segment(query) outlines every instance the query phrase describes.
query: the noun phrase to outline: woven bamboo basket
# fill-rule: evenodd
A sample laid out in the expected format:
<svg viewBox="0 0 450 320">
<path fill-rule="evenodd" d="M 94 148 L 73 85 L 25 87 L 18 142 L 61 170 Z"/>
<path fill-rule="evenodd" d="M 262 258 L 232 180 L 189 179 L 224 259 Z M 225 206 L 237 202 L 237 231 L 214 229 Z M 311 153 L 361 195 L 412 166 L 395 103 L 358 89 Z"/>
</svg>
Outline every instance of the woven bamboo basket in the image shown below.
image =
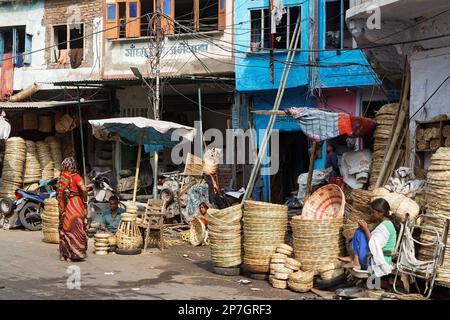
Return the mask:
<svg viewBox="0 0 450 320">
<path fill-rule="evenodd" d="M 54 164 L 52 159 L 51 154 L 50 148 L 47 142 L 43 141 L 38 141 L 37 143 L 36 141 L 36 146 L 38 158 L 41 167 L 42 175 L 42 179 L 50 179 L 54 178 Z"/>
<path fill-rule="evenodd" d="M 116 233 L 116 237 L 117 247 L 121 249 L 137 249 L 142 245 L 143 241 L 141 233 L 136 223 L 136 215 L 132 213 L 128 213 L 128 207 L 127 212 L 122 214 L 120 223 Z"/>
<path fill-rule="evenodd" d="M 51 133 L 53 129 L 53 117 L 50 115 L 40 115 L 38 118 L 38 129 L 40 132 L 47 133 Z"/>
<path fill-rule="evenodd" d="M 285 206 L 261 202 L 249 201 L 244 201 L 244 211 L 243 215 L 244 221 L 244 263 L 249 271 L 255 273 L 264 273 L 269 271 L 269 266 L 271 257 L 275 252 L 278 245 L 284 243 L 285 234 L 287 229 L 287 207 Z M 267 224 L 267 218 L 274 218 L 271 224 Z"/>
<path fill-rule="evenodd" d="M 26 143 L 26 155 L 25 168 L 23 178 L 23 183 L 32 183 L 37 182 L 42 178 L 42 173 L 40 165 L 37 154 L 36 146 L 34 142 L 27 140 Z"/>
<path fill-rule="evenodd" d="M 288 281 L 287 284 L 290 289 L 296 292 L 303 293 L 310 291 L 313 287 L 313 282 L 307 283 L 307 284 L 292 282 L 293 281 Z"/>
<path fill-rule="evenodd" d="M 345 196 L 341 188 L 334 184 L 329 184 L 315 191 L 307 200 L 303 208 L 302 213 L 302 217 L 305 219 L 318 220 L 327 219 L 331 219 L 339 217 L 343 217 L 344 213 L 345 205 Z"/>
<path fill-rule="evenodd" d="M 242 262 L 243 249 L 242 244 L 242 228 L 241 224 L 242 216 L 242 205 L 237 205 L 220 210 L 210 209 L 207 212 L 206 218 L 208 221 L 208 235 L 210 242 L 211 255 L 213 264 L 217 267 L 227 268 L 239 266 Z"/>
<path fill-rule="evenodd" d="M 302 264 L 302 268 L 317 268 L 324 264 L 335 260 L 337 256 L 343 254 L 345 250 L 345 241 L 340 233 L 343 225 L 343 217 L 333 219 L 313 220 L 302 219 L 300 215 L 293 218 L 291 223 L 293 232 L 294 255 Z"/>
<path fill-rule="evenodd" d="M 51 157 L 54 164 L 54 176 L 57 177 L 59 176 L 61 168 L 61 164 L 63 160 L 62 149 L 60 141 L 55 137 L 51 136 L 45 139 L 49 146 L 50 152 Z"/>
<path fill-rule="evenodd" d="M 202 176 L 203 174 L 203 160 L 196 156 L 190 153 L 188 153 L 186 160 L 184 172 L 183 171 L 182 175 L 191 176 Z"/>
<path fill-rule="evenodd" d="M 24 113 L 23 116 L 23 129 L 26 130 L 34 130 L 38 129 L 38 121 L 37 114 L 35 113 Z"/>
<path fill-rule="evenodd" d="M 206 235 L 206 227 L 202 220 L 195 217 L 191 223 L 190 232 L 190 241 L 191 245 L 196 246 L 198 246 L 202 244 L 205 239 Z"/>
<path fill-rule="evenodd" d="M 43 241 L 48 243 L 59 244 L 59 232 L 45 232 L 44 230 L 43 235 Z"/>
<path fill-rule="evenodd" d="M 23 182 L 24 167 L 26 158 L 26 144 L 24 139 L 17 137 L 13 137 L 6 140 L 5 146 L 5 150 L 3 162 L 2 179 L 10 183 L 14 183 L 18 184 Z"/>
</svg>

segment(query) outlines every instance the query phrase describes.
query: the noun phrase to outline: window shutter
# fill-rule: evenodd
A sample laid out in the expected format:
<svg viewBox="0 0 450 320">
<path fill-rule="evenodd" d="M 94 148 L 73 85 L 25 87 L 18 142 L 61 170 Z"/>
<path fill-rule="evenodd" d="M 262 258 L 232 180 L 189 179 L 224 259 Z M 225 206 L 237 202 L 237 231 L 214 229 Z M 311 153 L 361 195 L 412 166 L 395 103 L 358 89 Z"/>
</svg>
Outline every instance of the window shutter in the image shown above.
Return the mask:
<svg viewBox="0 0 450 320">
<path fill-rule="evenodd" d="M 168 16 L 174 19 L 175 13 L 175 4 L 174 0 L 159 0 L 161 3 L 161 9 L 164 15 Z M 161 22 L 161 26 L 164 31 L 165 34 L 174 34 L 174 22 L 166 18 L 162 18 Z"/>
<path fill-rule="evenodd" d="M 218 18 L 219 16 L 218 22 L 218 26 L 219 30 L 224 30 L 226 27 L 226 0 L 218 0 L 219 2 L 218 9 L 219 7 Z"/>
<path fill-rule="evenodd" d="M 118 13 L 116 1 L 111 3 L 106 3 L 105 23 L 106 33 L 106 38 L 109 39 L 114 39 L 118 38 L 118 32 L 119 34 L 118 25 Z"/>
<path fill-rule="evenodd" d="M 2 65 L 4 49 L 4 41 L 3 34 L 4 33 L 0 32 L 0 68 Z"/>
<path fill-rule="evenodd" d="M 28 65 L 31 65 L 32 57 L 32 53 L 31 55 L 32 49 L 32 41 L 33 37 L 32 35 L 27 33 L 25 36 L 25 52 L 24 63 Z"/>
<path fill-rule="evenodd" d="M 133 38 L 140 37 L 140 1 L 132 0 L 133 1 L 127 0 L 126 17 L 126 37 L 129 38 Z"/>
</svg>

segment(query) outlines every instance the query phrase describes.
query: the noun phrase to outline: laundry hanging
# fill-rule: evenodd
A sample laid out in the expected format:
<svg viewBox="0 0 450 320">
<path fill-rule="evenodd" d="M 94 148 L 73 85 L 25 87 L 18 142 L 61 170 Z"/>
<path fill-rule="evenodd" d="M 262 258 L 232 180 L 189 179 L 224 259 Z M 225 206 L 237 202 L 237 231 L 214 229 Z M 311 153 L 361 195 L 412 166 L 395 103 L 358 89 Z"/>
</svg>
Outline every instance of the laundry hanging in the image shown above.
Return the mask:
<svg viewBox="0 0 450 320">
<path fill-rule="evenodd" d="M 14 74 L 14 63 L 13 54 L 11 53 L 4 53 L 2 58 L 1 79 L 0 96 L 0 100 L 10 96 L 13 92 Z"/>
<path fill-rule="evenodd" d="M 354 116 L 344 113 L 331 112 L 313 108 L 298 108 L 294 107 L 286 110 L 286 113 L 294 117 L 299 125 L 301 130 L 310 138 L 317 141 L 321 141 L 334 138 L 346 134 L 352 137 L 360 137 L 370 135 L 373 131 L 375 127 L 375 122 L 371 119 L 362 117 Z"/>
</svg>

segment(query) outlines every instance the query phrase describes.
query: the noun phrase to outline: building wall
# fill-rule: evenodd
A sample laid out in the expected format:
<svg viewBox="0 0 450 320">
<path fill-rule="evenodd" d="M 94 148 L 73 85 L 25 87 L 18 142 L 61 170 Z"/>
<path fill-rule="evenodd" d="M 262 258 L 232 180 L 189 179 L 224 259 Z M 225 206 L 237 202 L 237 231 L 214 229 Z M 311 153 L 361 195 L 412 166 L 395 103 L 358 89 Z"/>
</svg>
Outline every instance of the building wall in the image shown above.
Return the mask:
<svg viewBox="0 0 450 320">
<path fill-rule="evenodd" d="M 411 59 L 411 79 L 410 102 L 410 118 L 413 117 L 410 121 L 410 133 L 411 153 L 414 154 L 415 148 L 415 138 L 416 120 L 430 120 L 435 116 L 442 114 L 450 115 L 449 96 L 450 98 L 450 80 L 446 81 L 438 91 L 438 88 L 449 75 L 448 70 L 450 70 L 450 47 L 414 53 Z M 436 91 L 433 96 L 421 110 L 423 104 Z M 414 162 L 415 157 L 411 156 L 411 162 Z"/>
<path fill-rule="evenodd" d="M 287 88 L 291 88 L 310 84 L 310 78 L 315 80 L 315 87 L 327 88 L 352 86 L 356 85 L 361 86 L 371 85 L 379 82 L 364 56 L 359 50 L 321 51 L 317 54 L 318 62 L 321 67 L 311 69 L 308 65 L 308 60 L 312 50 L 323 50 L 325 46 L 325 0 L 316 1 L 306 0 L 285 0 L 284 6 L 295 6 L 301 4 L 301 34 L 300 45 L 305 51 L 297 51 L 286 86 Z M 286 51 L 276 51 L 274 55 L 274 83 L 271 82 L 270 69 L 270 55 L 268 51 L 254 53 L 250 51 L 251 28 L 250 9 L 269 8 L 269 0 L 257 0 L 253 1 L 237 0 L 235 12 L 236 38 L 236 48 L 238 52 L 236 56 L 236 86 L 239 91 L 274 90 L 278 88 L 283 69 L 287 56 Z M 314 4 L 318 6 L 318 18 L 319 22 L 317 44 L 310 43 L 310 7 Z"/>
<path fill-rule="evenodd" d="M 26 25 L 26 32 L 32 35 L 32 52 L 31 64 L 14 69 L 14 90 L 21 90 L 31 85 L 35 82 L 40 83 L 41 89 L 49 89 L 54 87 L 47 82 L 66 80 L 96 79 L 100 77 L 101 52 L 101 33 L 86 38 L 86 62 L 80 67 L 72 70 L 69 66 L 58 66 L 49 64 L 50 49 L 44 49 L 51 45 L 50 30 L 52 24 L 67 23 L 67 8 L 75 3 L 73 1 L 58 0 L 56 1 L 13 1 L 0 4 L 0 27 Z M 95 0 L 83 0 L 75 2 L 80 6 L 81 18 L 86 27 L 85 36 L 101 30 L 102 26 L 101 7 L 101 1 Z"/>
<path fill-rule="evenodd" d="M 163 51 L 161 59 L 161 74 L 170 76 L 189 75 L 234 74 L 234 72 L 232 24 L 233 24 L 233 6 L 234 0 L 225 0 L 226 4 L 226 26 L 224 31 L 212 31 L 203 33 L 166 35 L 163 47 Z M 104 73 L 103 78 L 133 77 L 129 67 L 138 67 L 142 74 L 146 75 L 151 73 L 149 59 L 150 54 L 148 37 L 135 38 L 105 39 L 105 49 Z"/>
</svg>

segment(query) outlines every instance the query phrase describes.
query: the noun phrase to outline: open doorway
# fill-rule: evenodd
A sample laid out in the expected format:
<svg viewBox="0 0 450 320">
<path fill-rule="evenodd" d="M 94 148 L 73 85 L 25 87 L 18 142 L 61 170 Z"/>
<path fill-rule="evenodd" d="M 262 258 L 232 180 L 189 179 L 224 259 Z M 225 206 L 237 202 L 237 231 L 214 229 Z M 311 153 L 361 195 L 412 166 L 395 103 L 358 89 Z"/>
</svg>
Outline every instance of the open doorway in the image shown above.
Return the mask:
<svg viewBox="0 0 450 320">
<path fill-rule="evenodd" d="M 309 165 L 308 140 L 305 134 L 300 131 L 291 131 L 287 132 L 280 132 L 279 161 L 279 172 L 271 177 L 271 202 L 283 204 L 290 196 L 292 192 L 298 190 L 297 180 L 299 175 L 308 171 Z"/>
</svg>

